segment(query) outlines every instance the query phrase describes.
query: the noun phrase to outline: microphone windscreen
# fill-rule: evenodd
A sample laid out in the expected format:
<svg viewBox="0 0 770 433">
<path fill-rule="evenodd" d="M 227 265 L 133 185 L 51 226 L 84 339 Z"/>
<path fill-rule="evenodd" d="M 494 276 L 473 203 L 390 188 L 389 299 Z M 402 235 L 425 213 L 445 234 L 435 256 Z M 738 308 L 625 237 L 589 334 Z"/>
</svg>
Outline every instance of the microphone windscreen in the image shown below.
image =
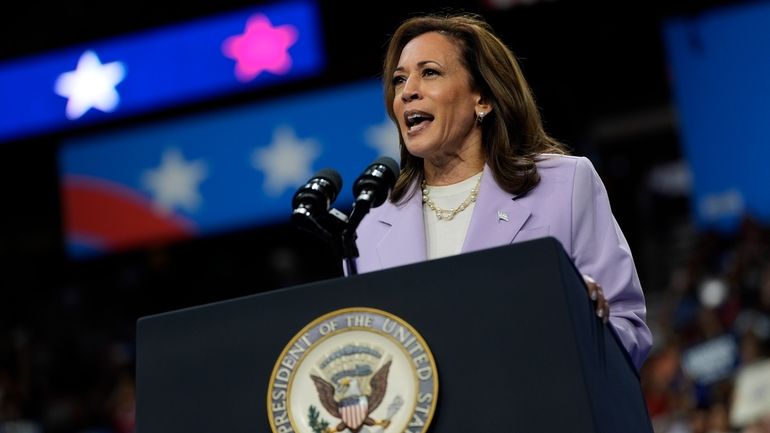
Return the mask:
<svg viewBox="0 0 770 433">
<path fill-rule="evenodd" d="M 296 212 L 299 207 L 301 213 L 316 213 L 328 211 L 329 207 L 336 199 L 342 187 L 342 177 L 336 170 L 329 168 L 325 168 L 320 170 L 305 184 L 300 187 L 296 192 L 292 200 L 292 205 Z"/>
<path fill-rule="evenodd" d="M 314 178 L 322 178 L 328 180 L 332 185 L 335 191 L 339 192 L 342 189 L 343 181 L 342 177 L 339 172 L 331 168 L 325 168 L 320 170 L 315 174 Z"/>
<path fill-rule="evenodd" d="M 399 166 L 394 159 L 386 156 L 381 156 L 371 163 L 355 182 L 353 186 L 353 191 L 357 201 L 361 200 L 368 203 L 373 207 L 378 207 L 386 200 L 390 190 L 394 187 L 399 173 Z"/>
<path fill-rule="evenodd" d="M 374 161 L 374 164 L 379 164 L 383 165 L 388 168 L 388 170 L 392 172 L 393 178 L 393 183 L 398 177 L 400 172 L 400 168 L 398 163 L 392 158 L 387 156 L 381 156 Z"/>
</svg>

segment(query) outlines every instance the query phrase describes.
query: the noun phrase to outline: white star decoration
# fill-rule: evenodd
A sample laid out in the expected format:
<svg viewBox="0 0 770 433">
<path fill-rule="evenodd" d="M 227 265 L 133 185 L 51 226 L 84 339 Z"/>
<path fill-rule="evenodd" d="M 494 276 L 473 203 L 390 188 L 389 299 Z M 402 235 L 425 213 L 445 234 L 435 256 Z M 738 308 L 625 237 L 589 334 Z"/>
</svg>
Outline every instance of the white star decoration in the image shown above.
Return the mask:
<svg viewBox="0 0 770 433">
<path fill-rule="evenodd" d="M 264 190 L 265 194 L 275 197 L 283 193 L 287 188 L 298 187 L 312 175 L 312 165 L 314 161 L 321 153 L 321 148 L 315 139 L 300 140 L 296 137 L 295 132 L 291 127 L 285 126 L 275 129 L 272 141 L 266 148 L 257 148 L 252 154 L 252 166 L 257 169 L 263 171 L 265 175 Z"/>
<path fill-rule="evenodd" d="M 157 168 L 146 170 L 142 177 L 142 184 L 152 193 L 154 204 L 158 210 L 164 213 L 169 213 L 175 208 L 180 208 L 190 212 L 196 211 L 200 206 L 202 199 L 198 189 L 200 184 L 207 176 L 207 164 L 201 160 L 186 161 L 180 151 L 175 148 L 165 149 L 162 158 L 161 165 Z"/>
<path fill-rule="evenodd" d="M 397 162 L 400 158 L 399 139 L 398 130 L 390 119 L 386 117 L 382 123 L 367 128 L 365 135 L 365 141 L 368 146 L 373 148 L 378 152 L 378 156 L 388 156 L 394 158 Z"/>
<path fill-rule="evenodd" d="M 125 75 L 125 69 L 122 62 L 113 62 L 106 64 L 102 64 L 95 52 L 89 50 L 82 54 L 74 71 L 62 73 L 56 81 L 54 90 L 58 95 L 68 98 L 66 109 L 67 119 L 74 120 L 79 118 L 92 108 L 96 108 L 104 112 L 111 112 L 116 108 L 119 102 L 119 95 L 115 89 L 116 85 L 122 81 Z"/>
</svg>

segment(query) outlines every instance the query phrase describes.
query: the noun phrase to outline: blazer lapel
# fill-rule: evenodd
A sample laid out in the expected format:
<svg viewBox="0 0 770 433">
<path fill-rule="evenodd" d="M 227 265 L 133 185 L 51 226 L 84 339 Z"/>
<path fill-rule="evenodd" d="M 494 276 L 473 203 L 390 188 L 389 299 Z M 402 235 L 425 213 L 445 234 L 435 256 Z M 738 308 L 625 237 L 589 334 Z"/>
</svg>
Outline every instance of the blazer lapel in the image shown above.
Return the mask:
<svg viewBox="0 0 770 433">
<path fill-rule="evenodd" d="M 510 244 L 531 214 L 529 209 L 515 200 L 513 195 L 501 189 L 494 180 L 491 170 L 485 164 L 483 176 L 474 210 L 462 249 L 463 253 L 496 247 Z"/>
<path fill-rule="evenodd" d="M 390 205 L 379 214 L 379 221 L 391 227 L 377 244 L 376 248 L 382 266 L 386 268 L 425 261 L 427 257 L 425 232 L 422 208 L 422 197 L 419 188 L 406 203 L 398 206 Z"/>
</svg>

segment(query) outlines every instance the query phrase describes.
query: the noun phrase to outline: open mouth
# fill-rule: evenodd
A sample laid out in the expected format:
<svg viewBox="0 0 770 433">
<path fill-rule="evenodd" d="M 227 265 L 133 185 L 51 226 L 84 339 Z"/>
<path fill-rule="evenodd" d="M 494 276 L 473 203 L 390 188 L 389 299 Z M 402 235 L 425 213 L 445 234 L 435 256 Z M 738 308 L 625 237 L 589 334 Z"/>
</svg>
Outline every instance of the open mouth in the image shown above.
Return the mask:
<svg viewBox="0 0 770 433">
<path fill-rule="evenodd" d="M 434 119 L 434 117 L 427 113 L 419 111 L 408 111 L 404 113 L 405 123 L 407 127 L 408 131 L 413 131 L 423 126 L 428 125 L 426 124 Z"/>
</svg>

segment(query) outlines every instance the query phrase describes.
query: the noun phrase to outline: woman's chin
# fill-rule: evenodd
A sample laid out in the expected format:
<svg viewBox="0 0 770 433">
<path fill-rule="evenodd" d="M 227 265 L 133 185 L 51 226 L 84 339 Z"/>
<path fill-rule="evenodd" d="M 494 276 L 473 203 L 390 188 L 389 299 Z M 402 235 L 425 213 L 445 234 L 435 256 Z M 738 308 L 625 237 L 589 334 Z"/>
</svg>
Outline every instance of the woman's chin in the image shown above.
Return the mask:
<svg viewBox="0 0 770 433">
<path fill-rule="evenodd" d="M 433 154 L 438 147 L 419 139 L 412 138 L 405 142 L 406 148 L 410 154 L 416 157 L 423 158 L 423 159 L 428 158 Z"/>
</svg>

